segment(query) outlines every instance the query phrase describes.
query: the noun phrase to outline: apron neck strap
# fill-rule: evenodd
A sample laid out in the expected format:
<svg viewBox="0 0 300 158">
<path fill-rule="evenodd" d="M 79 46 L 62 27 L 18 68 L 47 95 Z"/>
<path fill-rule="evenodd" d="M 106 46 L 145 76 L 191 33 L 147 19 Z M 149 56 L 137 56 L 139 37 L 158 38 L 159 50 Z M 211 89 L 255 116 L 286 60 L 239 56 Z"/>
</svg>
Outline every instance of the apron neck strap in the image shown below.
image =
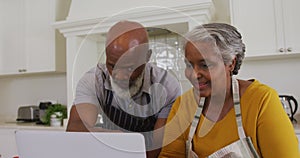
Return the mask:
<svg viewBox="0 0 300 158">
<path fill-rule="evenodd" d="M 192 124 L 190 128 L 188 140 L 190 140 L 191 141 L 193 137 L 197 127 L 198 121 L 199 123 L 200 116 L 202 112 L 203 107 L 205 100 L 205 98 L 204 97 L 200 97 L 199 103 L 195 114 L 194 117 L 193 122 L 192 120 Z"/>
<path fill-rule="evenodd" d="M 239 138 L 241 139 L 246 137 L 245 134 L 242 123 L 242 119 L 240 106 L 240 102 L 239 87 L 238 80 L 234 77 L 232 77 L 232 90 L 234 106 L 236 118 L 236 122 L 237 122 Z M 198 106 L 192 122 L 192 124 L 190 128 L 188 140 L 191 141 L 195 133 L 202 111 L 205 100 L 205 98 L 204 97 L 200 97 L 199 106 Z"/>
<path fill-rule="evenodd" d="M 232 77 L 232 87 L 233 99 L 235 112 L 237 125 L 238 126 L 238 130 L 239 138 L 241 139 L 246 137 L 245 134 L 242 123 L 242 118 L 241 113 L 240 102 L 239 87 L 238 80 L 234 77 Z"/>
</svg>

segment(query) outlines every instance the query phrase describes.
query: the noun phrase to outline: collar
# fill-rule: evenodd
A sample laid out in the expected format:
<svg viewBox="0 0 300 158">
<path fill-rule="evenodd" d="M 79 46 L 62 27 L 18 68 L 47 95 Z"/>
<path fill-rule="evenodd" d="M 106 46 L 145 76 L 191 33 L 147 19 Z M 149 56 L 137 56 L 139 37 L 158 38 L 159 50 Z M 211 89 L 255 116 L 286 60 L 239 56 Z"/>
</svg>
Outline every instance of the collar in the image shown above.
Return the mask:
<svg viewBox="0 0 300 158">
<path fill-rule="evenodd" d="M 141 91 L 142 92 L 149 94 L 150 94 L 149 90 L 151 86 L 151 82 L 152 76 L 154 74 L 151 74 L 151 70 L 152 64 L 147 63 L 145 66 L 145 69 L 143 82 L 142 86 Z M 112 91 L 112 88 L 110 79 L 110 75 L 107 69 L 106 64 L 98 64 L 97 68 L 101 70 L 99 71 L 102 72 L 105 76 L 106 77 L 102 77 L 104 84 L 104 88 L 108 90 Z"/>
</svg>

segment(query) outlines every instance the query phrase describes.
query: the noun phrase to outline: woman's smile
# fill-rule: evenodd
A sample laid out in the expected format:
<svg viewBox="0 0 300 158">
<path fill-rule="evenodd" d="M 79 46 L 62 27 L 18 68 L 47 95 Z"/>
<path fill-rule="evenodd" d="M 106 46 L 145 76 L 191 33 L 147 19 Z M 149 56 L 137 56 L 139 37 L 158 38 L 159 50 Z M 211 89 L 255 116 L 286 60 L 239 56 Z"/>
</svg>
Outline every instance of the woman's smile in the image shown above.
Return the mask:
<svg viewBox="0 0 300 158">
<path fill-rule="evenodd" d="M 208 82 L 198 82 L 198 86 L 199 90 L 203 90 L 209 88 L 209 86 Z"/>
</svg>

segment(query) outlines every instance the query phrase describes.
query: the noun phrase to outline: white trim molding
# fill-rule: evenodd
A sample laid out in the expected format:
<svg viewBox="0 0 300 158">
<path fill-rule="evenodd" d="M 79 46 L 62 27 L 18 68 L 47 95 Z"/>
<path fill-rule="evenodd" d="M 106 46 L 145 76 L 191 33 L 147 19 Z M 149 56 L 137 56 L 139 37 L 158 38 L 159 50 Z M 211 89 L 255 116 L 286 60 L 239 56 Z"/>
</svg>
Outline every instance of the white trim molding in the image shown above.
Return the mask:
<svg viewBox="0 0 300 158">
<path fill-rule="evenodd" d="M 179 23 L 186 23 L 191 24 L 195 27 L 195 24 L 201 24 L 206 23 L 213 19 L 215 13 L 213 2 L 209 0 L 205 0 L 205 1 L 187 5 L 172 7 L 169 8 L 165 7 L 150 6 L 136 7 L 133 9 L 123 11 L 109 17 L 86 18 L 82 19 L 78 18 L 68 18 L 64 21 L 59 21 L 53 24 L 54 28 L 58 29 L 65 37 L 74 36 L 78 36 L 90 34 L 101 33 L 106 33 L 110 27 L 116 22 L 122 20 L 131 20 L 136 21 L 142 23 L 145 27 L 161 26 Z"/>
</svg>

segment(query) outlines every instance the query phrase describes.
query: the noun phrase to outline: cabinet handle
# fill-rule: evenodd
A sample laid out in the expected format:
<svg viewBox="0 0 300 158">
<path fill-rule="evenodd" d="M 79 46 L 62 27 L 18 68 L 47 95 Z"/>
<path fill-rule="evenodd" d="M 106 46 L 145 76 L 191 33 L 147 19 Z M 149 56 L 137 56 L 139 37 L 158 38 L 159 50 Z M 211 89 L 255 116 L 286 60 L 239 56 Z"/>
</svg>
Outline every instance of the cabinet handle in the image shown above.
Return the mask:
<svg viewBox="0 0 300 158">
<path fill-rule="evenodd" d="M 24 69 L 18 69 L 18 72 L 26 72 L 28 70 Z"/>
<path fill-rule="evenodd" d="M 284 52 L 284 50 L 285 49 L 281 48 L 280 47 L 279 52 Z"/>
<path fill-rule="evenodd" d="M 288 52 L 292 52 L 292 48 L 290 47 L 288 48 L 287 49 Z"/>
</svg>

